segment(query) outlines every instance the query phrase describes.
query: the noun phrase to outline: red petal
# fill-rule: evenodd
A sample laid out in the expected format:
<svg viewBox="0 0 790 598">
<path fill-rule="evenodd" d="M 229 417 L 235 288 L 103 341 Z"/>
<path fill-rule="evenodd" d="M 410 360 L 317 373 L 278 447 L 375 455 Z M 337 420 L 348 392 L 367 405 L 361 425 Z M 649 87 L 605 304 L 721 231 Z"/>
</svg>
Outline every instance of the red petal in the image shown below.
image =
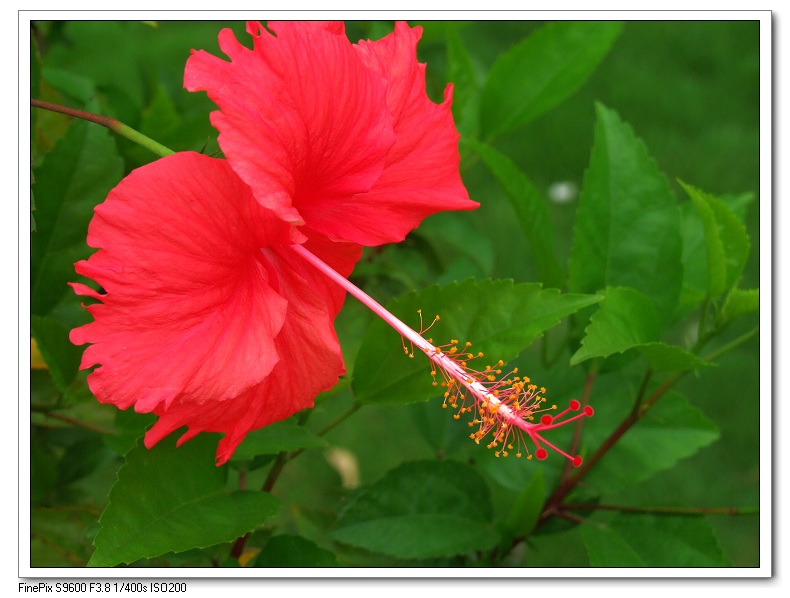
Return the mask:
<svg viewBox="0 0 790 598">
<path fill-rule="evenodd" d="M 373 245 L 400 241 L 428 215 L 445 210 L 475 209 L 479 204 L 470 200 L 459 174 L 458 136 L 451 112 L 451 85 L 445 91 L 445 101 L 440 105 L 435 104 L 427 97 L 425 81 L 425 65 L 417 63 L 416 46 L 423 30 L 419 27 L 410 28 L 404 23 L 397 23 L 394 33 L 376 42 L 361 41 L 356 48 L 370 68 L 386 77 L 388 84 L 387 106 L 394 117 L 396 141 L 388 154 L 382 175 L 371 190 L 344 201 L 342 206 L 317 205 L 315 210 L 299 205 L 305 219 L 315 228 L 333 236 L 365 245 Z"/>
<path fill-rule="evenodd" d="M 324 287 L 328 282 L 322 274 L 306 265 L 302 258 L 291 254 L 288 246 L 276 246 L 263 251 L 277 273 L 280 292 L 290 298 L 284 325 L 274 341 L 280 360 L 264 380 L 235 397 L 221 403 L 213 401 L 197 409 L 188 401 L 178 401 L 169 407 L 155 411 L 161 417 L 146 436 L 146 443 L 149 447 L 174 430 L 184 425 L 190 427 L 180 442 L 202 431 L 226 432 L 217 450 L 217 464 L 220 465 L 229 459 L 235 449 L 249 432 L 285 418 L 302 409 L 312 407 L 315 395 L 333 387 L 344 370 L 342 356 L 332 321 L 340 305 L 327 300 L 323 293 Z M 359 254 L 350 250 L 347 254 L 333 254 L 335 265 L 342 271 L 350 271 Z"/>
<path fill-rule="evenodd" d="M 225 62 L 202 51 L 194 52 L 186 64 L 185 87 L 191 91 L 205 90 L 221 111 L 212 113 L 211 122 L 220 132 L 219 143 L 235 171 L 250 185 L 257 200 L 286 220 L 296 223 L 304 222 L 300 207 L 304 201 L 338 203 L 344 198 L 369 190 L 381 174 L 387 152 L 395 141 L 391 116 L 386 108 L 386 85 L 381 75 L 366 67 L 337 24 L 309 23 L 273 23 L 269 26 L 277 35 L 272 35 L 258 23 L 247 25 L 254 42 L 253 50 L 244 49 L 227 30 L 220 34 L 221 48 L 232 60 Z"/>
<path fill-rule="evenodd" d="M 87 307 L 96 320 L 71 332 L 70 339 L 76 344 L 93 343 L 84 353 L 82 367 L 101 364 L 88 378 L 89 387 L 100 401 L 112 403 L 123 409 L 134 404 L 137 411 L 148 412 L 176 401 L 204 402 L 228 399 L 266 378 L 279 359 L 274 339 L 284 324 L 288 303 L 281 293 L 276 273 L 261 253 L 260 246 L 290 239 L 289 227 L 266 212 L 252 198 L 249 190 L 225 162 L 189 152 L 165 158 L 134 171 L 115 188 L 104 203 L 97 207 L 87 235 L 89 245 L 102 248 L 87 260 L 76 264 L 77 272 L 95 280 L 107 293 L 98 296 L 82 285 L 74 285 L 76 292 L 99 298 L 102 302 Z"/>
</svg>

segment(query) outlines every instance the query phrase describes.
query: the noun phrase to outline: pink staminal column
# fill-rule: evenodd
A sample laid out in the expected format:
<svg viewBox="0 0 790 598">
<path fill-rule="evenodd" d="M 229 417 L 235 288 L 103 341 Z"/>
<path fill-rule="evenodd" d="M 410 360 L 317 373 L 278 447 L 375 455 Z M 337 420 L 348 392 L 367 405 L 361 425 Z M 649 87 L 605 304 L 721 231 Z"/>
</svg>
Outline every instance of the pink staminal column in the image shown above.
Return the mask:
<svg viewBox="0 0 790 598">
<path fill-rule="evenodd" d="M 545 408 L 545 389 L 530 383 L 529 378 L 515 376 L 517 368 L 500 378 L 502 361 L 477 371 L 468 363 L 483 357 L 483 353 L 473 354 L 468 351 L 469 343 L 459 349 L 458 342 L 454 340 L 448 345 L 436 346 L 419 333 L 402 322 L 372 298 L 302 246 L 294 244 L 291 249 L 356 298 L 427 356 L 431 363 L 435 386 L 437 371 L 441 373 L 446 408 L 448 404 L 460 412 L 453 416 L 457 419 L 464 413 L 475 413 L 474 419 L 468 425 L 479 425 L 478 430 L 469 436 L 477 443 L 491 431 L 494 437 L 488 448 L 500 447 L 495 456 L 508 456 L 508 449 L 513 450 L 512 435 L 516 432 L 518 446 L 516 456 L 521 458 L 521 435 L 528 435 L 535 447 L 535 455 L 540 461 L 549 455 L 543 444 L 570 460 L 575 467 L 581 465 L 583 457 L 570 455 L 545 439 L 542 433 L 594 414 L 592 407 L 586 406 L 582 409 L 579 401 L 571 400 L 568 408 L 554 416 L 546 412 L 557 409 L 556 404 Z M 466 407 L 467 393 L 472 396 L 473 406 Z M 528 460 L 533 456 L 525 446 Z M 409 353 L 404 344 L 404 352 Z"/>
</svg>

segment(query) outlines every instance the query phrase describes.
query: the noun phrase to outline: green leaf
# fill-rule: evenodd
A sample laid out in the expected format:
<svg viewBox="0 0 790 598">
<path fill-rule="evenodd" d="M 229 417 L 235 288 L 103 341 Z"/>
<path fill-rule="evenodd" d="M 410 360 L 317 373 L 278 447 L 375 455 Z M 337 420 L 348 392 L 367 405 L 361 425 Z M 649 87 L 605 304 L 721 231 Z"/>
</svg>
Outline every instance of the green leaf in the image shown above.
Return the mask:
<svg viewBox="0 0 790 598">
<path fill-rule="evenodd" d="M 598 103 L 594 145 L 580 196 L 569 268 L 569 289 L 575 292 L 595 292 L 606 286 L 628 286 L 639 290 L 652 300 L 664 321 L 670 318 L 678 300 L 682 278 L 679 211 L 667 181 L 658 169 L 641 140 L 636 137 L 630 126 L 621 120 L 615 112 Z"/>
<path fill-rule="evenodd" d="M 541 514 L 546 497 L 546 486 L 542 470 L 538 470 L 519 495 L 514 503 L 506 524 L 507 529 L 514 538 L 524 537 L 533 530 Z"/>
<path fill-rule="evenodd" d="M 606 524 L 591 520 L 581 527 L 584 541 L 587 548 L 591 566 L 600 567 L 726 567 L 731 565 L 719 545 L 709 522 L 704 517 L 636 514 L 620 514 Z"/>
<path fill-rule="evenodd" d="M 654 342 L 638 346 L 639 351 L 647 361 L 653 371 L 658 372 L 671 371 L 676 372 L 685 371 L 714 366 L 715 364 L 704 361 L 695 355 L 678 346 L 659 342 Z"/>
<path fill-rule="evenodd" d="M 215 435 L 202 434 L 176 449 L 173 434 L 148 451 L 141 442 L 127 454 L 109 496 L 109 503 L 100 519 L 101 529 L 94 540 L 95 549 L 88 566 L 106 567 L 158 556 L 170 552 L 181 552 L 195 548 L 203 548 L 232 540 L 256 528 L 277 512 L 279 501 L 269 494 L 258 491 L 226 491 L 227 467 L 216 467 L 213 462 L 217 439 Z"/>
<path fill-rule="evenodd" d="M 411 293 L 389 303 L 388 309 L 406 323 L 417 322 L 419 308 L 430 321 L 436 313 L 442 317 L 426 336 L 435 337 L 437 345 L 456 339 L 472 342 L 474 351 L 482 351 L 494 362 L 499 359 L 508 360 L 513 358 L 546 330 L 559 323 L 562 318 L 600 300 L 599 296 L 571 294 L 561 295 L 557 289 L 543 290 L 538 283 L 515 284 L 509 280 L 465 281 L 440 287 L 433 286 L 419 293 Z M 400 404 L 428 400 L 440 393 L 431 383 L 427 357 L 417 354 L 412 360 L 405 356 L 398 336 L 382 320 L 374 320 L 367 330 L 355 364 L 352 388 L 357 400 L 364 403 Z"/>
<path fill-rule="evenodd" d="M 448 69 L 448 79 L 453 82 L 453 102 L 452 109 L 458 129 L 462 136 L 477 134 L 480 97 L 480 87 L 475 67 L 463 43 L 457 27 L 451 27 L 445 33 L 446 38 Z"/>
<path fill-rule="evenodd" d="M 622 28 L 621 23 L 596 21 L 577 22 L 566 21 L 549 23 L 500 56 L 492 66 L 482 92 L 481 105 L 481 120 L 483 134 L 489 139 L 525 124 L 564 100 L 582 86 L 608 52 Z"/>
<path fill-rule="evenodd" d="M 283 451 L 292 451 L 304 448 L 320 448 L 328 445 L 326 440 L 317 436 L 302 426 L 298 425 L 292 421 L 288 420 L 269 425 L 249 433 L 235 451 L 231 460 L 236 461 L 251 459 L 259 455 L 270 455 L 279 453 Z"/>
<path fill-rule="evenodd" d="M 750 247 L 748 234 L 743 224 L 724 201 L 703 192 L 680 181 L 681 184 L 697 209 L 703 225 L 708 271 L 707 293 L 711 297 L 717 297 L 736 285 L 746 264 Z"/>
<path fill-rule="evenodd" d="M 82 350 L 71 343 L 68 338 L 69 328 L 60 322 L 51 318 L 32 315 L 30 323 L 32 335 L 35 339 L 45 361 L 54 382 L 59 391 L 64 394 L 69 394 L 69 387 L 74 380 L 78 371 Z"/>
<path fill-rule="evenodd" d="M 615 493 L 631 485 L 644 481 L 660 471 L 670 468 L 680 460 L 689 457 L 718 438 L 719 433 L 715 424 L 708 419 L 679 392 L 669 391 L 609 450 L 607 454 L 585 478 L 585 483 L 599 492 L 609 494 Z M 585 428 L 586 441 L 593 445 L 601 443 L 612 431 L 610 425 L 606 429 L 596 426 L 596 419 L 601 422 L 622 420 L 622 407 L 617 400 L 596 401 L 596 417 L 592 418 Z"/>
<path fill-rule="evenodd" d="M 321 548 L 311 541 L 297 535 L 283 534 L 271 538 L 256 559 L 254 567 L 334 567 L 339 566 L 334 553 Z"/>
<path fill-rule="evenodd" d="M 182 132 L 183 120 L 177 111 L 164 86 L 159 84 L 150 103 L 142 113 L 139 132 L 166 147 L 179 147 L 186 135 Z M 127 149 L 127 154 L 139 164 L 145 164 L 151 161 L 152 157 L 151 150 L 140 145 L 135 144 Z"/>
<path fill-rule="evenodd" d="M 415 559 L 451 556 L 469 551 L 491 548 L 498 540 L 487 525 L 492 511 L 488 489 L 482 477 L 469 466 L 453 461 L 421 461 L 406 463 L 387 473 L 381 480 L 352 497 L 335 530 L 328 534 L 332 539 L 345 544 L 401 558 Z"/>
<path fill-rule="evenodd" d="M 721 327 L 744 315 L 755 312 L 759 310 L 759 289 L 736 289 L 731 290 L 724 303 L 718 316 L 718 325 Z"/>
<path fill-rule="evenodd" d="M 504 189 L 529 244 L 536 268 L 538 280 L 549 287 L 564 287 L 566 273 L 556 257 L 553 227 L 545 200 L 529 180 L 508 157 L 488 145 L 472 140 L 463 141 L 478 154 Z"/>
<path fill-rule="evenodd" d="M 115 411 L 115 422 L 114 427 L 116 434 L 103 436 L 104 443 L 119 455 L 124 455 L 133 448 L 151 426 L 156 422 L 157 418 L 155 414 L 151 413 L 138 413 L 131 409 L 127 410 L 119 410 Z"/>
<path fill-rule="evenodd" d="M 679 321 L 700 305 L 707 295 L 708 281 L 708 275 L 707 254 L 705 244 L 705 236 L 699 213 L 694 206 L 693 202 L 686 202 L 680 205 L 680 213 L 682 244 L 682 258 L 683 279 L 676 316 Z"/>
<path fill-rule="evenodd" d="M 631 348 L 656 341 L 661 333 L 660 319 L 654 305 L 646 296 L 632 288 L 618 287 L 610 287 L 601 292 L 604 298 L 598 309 L 591 317 L 578 351 L 571 357 L 570 364 L 574 365 L 593 357 L 607 357 L 615 353 L 621 353 Z"/>
<path fill-rule="evenodd" d="M 66 294 L 73 295 L 66 283 L 76 279 L 73 263 L 86 258 L 91 252 L 86 243 L 87 228 L 95 206 L 103 200 L 111 188 L 118 183 L 122 175 L 122 162 L 117 155 L 114 142 L 107 130 L 92 123 L 74 119 L 66 134 L 46 157 L 44 162 L 36 173 L 36 215 L 37 231 L 31 235 L 31 314 L 48 315 Z M 73 304 L 77 309 L 80 301 L 74 296 Z"/>
</svg>

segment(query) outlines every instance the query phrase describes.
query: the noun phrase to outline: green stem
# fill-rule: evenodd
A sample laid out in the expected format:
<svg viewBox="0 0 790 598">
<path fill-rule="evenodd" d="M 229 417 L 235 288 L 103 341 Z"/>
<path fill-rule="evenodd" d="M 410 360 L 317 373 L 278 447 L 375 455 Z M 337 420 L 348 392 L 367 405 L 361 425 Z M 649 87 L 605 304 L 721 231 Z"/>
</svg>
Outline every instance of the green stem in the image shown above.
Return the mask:
<svg viewBox="0 0 790 598">
<path fill-rule="evenodd" d="M 759 325 L 709 354 L 702 358 L 703 361 L 712 361 L 714 360 L 723 354 L 743 344 L 755 336 L 759 333 Z"/>
<path fill-rule="evenodd" d="M 174 154 L 174 151 L 164 146 L 117 120 L 113 118 L 70 108 L 63 106 L 35 99 L 31 99 L 32 106 L 78 118 L 101 125 L 139 145 L 149 150 L 158 156 L 163 157 Z"/>
</svg>

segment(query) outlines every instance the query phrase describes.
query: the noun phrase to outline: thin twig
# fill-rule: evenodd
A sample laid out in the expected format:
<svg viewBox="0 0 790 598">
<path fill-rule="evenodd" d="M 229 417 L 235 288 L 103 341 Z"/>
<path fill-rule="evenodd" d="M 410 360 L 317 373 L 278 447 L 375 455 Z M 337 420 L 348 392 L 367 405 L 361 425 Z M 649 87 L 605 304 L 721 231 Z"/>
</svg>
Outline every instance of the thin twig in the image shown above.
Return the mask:
<svg viewBox="0 0 790 598">
<path fill-rule="evenodd" d="M 60 413 L 39 408 L 33 407 L 30 411 L 40 413 L 46 417 L 67 423 L 74 426 L 79 427 L 105 435 L 116 435 L 119 433 L 115 430 L 105 428 L 86 422 L 80 420 L 71 416 L 65 415 Z"/>
</svg>

